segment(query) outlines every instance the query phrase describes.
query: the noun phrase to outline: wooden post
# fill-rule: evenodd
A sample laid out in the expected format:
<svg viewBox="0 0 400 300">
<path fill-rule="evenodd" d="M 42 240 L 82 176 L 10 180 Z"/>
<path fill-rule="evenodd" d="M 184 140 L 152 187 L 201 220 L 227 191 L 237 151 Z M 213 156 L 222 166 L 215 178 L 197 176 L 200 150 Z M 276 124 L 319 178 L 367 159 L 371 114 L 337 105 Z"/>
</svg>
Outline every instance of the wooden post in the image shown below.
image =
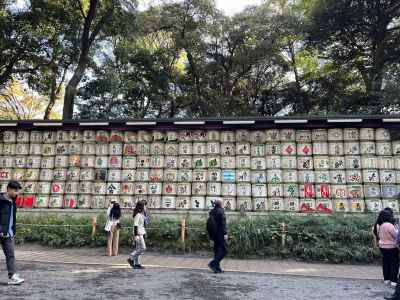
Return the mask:
<svg viewBox="0 0 400 300">
<path fill-rule="evenodd" d="M 182 217 L 181 224 L 181 238 L 183 251 L 185 251 L 185 244 L 186 228 L 186 217 L 184 217 L 183 219 Z"/>
<path fill-rule="evenodd" d="M 285 248 L 286 244 L 286 237 L 287 227 L 287 223 L 286 225 L 283 221 L 283 223 L 281 223 L 281 228 L 282 232 L 281 239 L 282 248 Z"/>
<path fill-rule="evenodd" d="M 97 216 L 93 216 L 92 221 L 92 239 L 94 239 L 96 233 L 97 221 Z"/>
</svg>

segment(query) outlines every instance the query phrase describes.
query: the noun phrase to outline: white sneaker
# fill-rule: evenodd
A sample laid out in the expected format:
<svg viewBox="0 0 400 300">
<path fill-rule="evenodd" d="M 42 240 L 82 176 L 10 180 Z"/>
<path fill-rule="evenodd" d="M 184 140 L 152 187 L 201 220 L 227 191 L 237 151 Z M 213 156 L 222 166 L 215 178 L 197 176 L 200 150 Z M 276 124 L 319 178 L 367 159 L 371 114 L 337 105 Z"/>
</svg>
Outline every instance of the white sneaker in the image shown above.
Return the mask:
<svg viewBox="0 0 400 300">
<path fill-rule="evenodd" d="M 390 283 L 391 287 L 395 287 L 393 288 L 397 287 L 397 283 L 396 282 L 392 282 Z"/>
<path fill-rule="evenodd" d="M 25 280 L 20 277 L 19 276 L 18 274 L 14 274 L 8 282 L 8 285 L 18 285 L 22 284 Z"/>
<path fill-rule="evenodd" d="M 386 280 L 385 279 L 384 284 L 388 285 L 392 282 L 390 280 Z"/>
</svg>

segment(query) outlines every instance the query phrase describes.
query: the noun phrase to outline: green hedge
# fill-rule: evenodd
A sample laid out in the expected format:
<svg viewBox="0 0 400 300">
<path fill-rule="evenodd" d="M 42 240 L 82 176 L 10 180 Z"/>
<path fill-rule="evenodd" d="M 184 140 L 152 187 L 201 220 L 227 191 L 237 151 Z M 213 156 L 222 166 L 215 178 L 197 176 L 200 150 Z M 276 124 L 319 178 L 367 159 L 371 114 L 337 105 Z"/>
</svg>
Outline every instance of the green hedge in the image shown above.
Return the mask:
<svg viewBox="0 0 400 300">
<path fill-rule="evenodd" d="M 230 256 L 240 258 L 290 258 L 309 261 L 322 261 L 338 263 L 367 263 L 375 261 L 379 258 L 379 251 L 374 245 L 371 229 L 375 217 L 371 215 L 305 216 L 294 216 L 279 214 L 255 218 L 243 217 L 230 223 L 229 228 L 230 239 L 229 244 Z M 79 247 L 83 246 L 106 247 L 106 236 L 103 230 L 103 225 L 99 225 L 95 237 L 91 237 L 91 217 L 76 218 L 63 216 L 47 216 L 45 217 L 19 217 L 18 223 L 25 224 L 34 224 L 43 226 L 18 225 L 17 243 L 33 242 L 52 247 Z M 180 240 L 180 221 L 171 219 L 157 219 L 153 218 L 148 230 L 147 246 L 152 250 L 179 253 L 183 253 L 183 246 Z M 188 225 L 187 236 L 184 247 L 186 252 L 197 253 L 212 250 L 205 229 L 205 220 L 198 220 L 188 219 Z M 132 247 L 132 218 L 122 219 L 123 228 L 120 239 L 121 246 Z M 282 245 L 282 223 L 287 224 L 288 229 L 284 238 L 286 244 Z M 98 224 L 105 224 L 105 218 L 101 215 L 98 219 Z M 87 225 L 78 227 L 66 226 L 48 226 L 51 225 Z"/>
</svg>

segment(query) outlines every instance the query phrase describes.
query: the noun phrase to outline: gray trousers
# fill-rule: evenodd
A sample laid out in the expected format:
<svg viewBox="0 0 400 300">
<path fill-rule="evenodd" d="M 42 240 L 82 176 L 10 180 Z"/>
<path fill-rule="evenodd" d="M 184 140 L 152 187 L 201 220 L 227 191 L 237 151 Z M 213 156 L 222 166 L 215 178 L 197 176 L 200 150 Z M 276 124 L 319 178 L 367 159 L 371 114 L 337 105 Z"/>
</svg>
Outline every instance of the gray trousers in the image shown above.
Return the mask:
<svg viewBox="0 0 400 300">
<path fill-rule="evenodd" d="M 16 261 L 14 253 L 14 239 L 12 238 L 0 238 L 1 247 L 2 247 L 6 259 L 6 263 L 8 272 L 9 279 L 10 278 L 16 273 Z"/>
<path fill-rule="evenodd" d="M 146 248 L 144 237 L 143 235 L 139 235 L 139 239 L 140 240 L 136 241 L 136 249 L 131 254 L 131 258 L 134 262 L 135 266 L 139 264 L 139 257 L 145 252 Z"/>
</svg>

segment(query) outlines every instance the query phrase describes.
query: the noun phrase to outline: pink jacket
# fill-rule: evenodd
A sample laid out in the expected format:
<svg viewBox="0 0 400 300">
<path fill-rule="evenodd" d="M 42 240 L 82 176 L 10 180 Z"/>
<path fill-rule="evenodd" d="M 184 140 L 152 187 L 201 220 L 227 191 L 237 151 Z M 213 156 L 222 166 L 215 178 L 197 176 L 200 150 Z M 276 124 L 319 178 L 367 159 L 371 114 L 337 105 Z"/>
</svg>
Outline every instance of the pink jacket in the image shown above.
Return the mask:
<svg viewBox="0 0 400 300">
<path fill-rule="evenodd" d="M 379 248 L 388 249 L 392 249 L 397 247 L 396 239 L 397 235 L 397 231 L 393 224 L 386 222 L 384 223 L 378 227 L 379 243 Z"/>
</svg>

